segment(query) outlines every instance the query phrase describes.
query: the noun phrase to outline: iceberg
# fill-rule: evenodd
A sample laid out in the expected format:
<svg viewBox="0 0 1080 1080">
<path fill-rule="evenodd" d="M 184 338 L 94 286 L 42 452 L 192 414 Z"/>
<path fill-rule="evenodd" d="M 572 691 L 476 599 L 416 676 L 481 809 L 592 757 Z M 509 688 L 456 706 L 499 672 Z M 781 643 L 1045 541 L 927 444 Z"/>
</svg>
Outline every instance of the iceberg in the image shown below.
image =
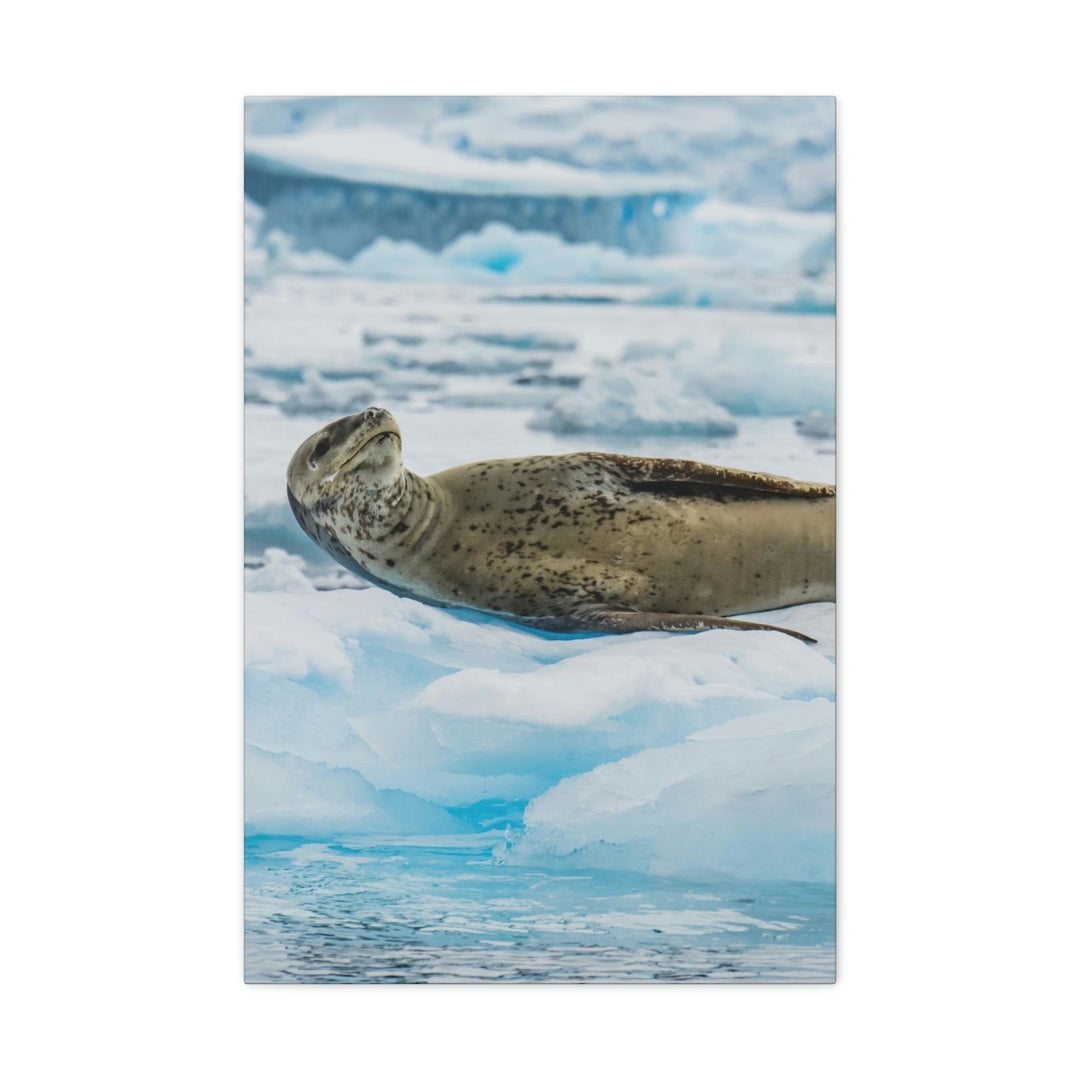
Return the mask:
<svg viewBox="0 0 1080 1080">
<path fill-rule="evenodd" d="M 492 222 L 501 222 L 520 231 L 548 231 L 569 242 L 594 242 L 636 253 L 653 253 L 669 249 L 670 222 L 686 215 L 702 196 L 635 179 L 634 186 L 647 189 L 639 193 L 533 193 L 525 175 L 517 178 L 529 193 L 505 192 L 481 193 L 434 190 L 356 180 L 335 175 L 344 170 L 329 168 L 312 172 L 280 159 L 280 149 L 275 156 L 248 151 L 245 157 L 245 193 L 265 212 L 262 234 L 278 232 L 292 237 L 299 251 L 317 250 L 347 261 L 381 237 L 413 243 L 430 251 L 438 251 L 463 234 L 476 232 Z M 621 191 L 625 185 L 605 185 Z"/>
<path fill-rule="evenodd" d="M 746 147 L 721 137 L 710 145 L 698 123 L 689 140 L 698 147 L 678 172 L 632 158 L 624 167 L 595 168 L 592 161 L 554 160 L 536 146 L 534 155 L 477 153 L 465 135 L 448 144 L 445 131 L 413 132 L 376 125 L 329 126 L 275 133 L 248 131 L 245 144 L 245 192 L 262 216 L 253 223 L 259 237 L 287 234 L 301 253 L 316 251 L 347 261 L 383 237 L 437 252 L 461 236 L 499 222 L 516 230 L 548 233 L 570 243 L 592 242 L 642 255 L 712 251 L 740 259 L 744 270 L 772 264 L 780 251 L 804 260 L 807 250 L 825 245 L 803 268 L 821 270 L 833 245 L 833 149 L 830 119 L 816 147 L 804 139 L 779 147 L 758 146 L 749 152 L 755 170 L 768 158 L 774 191 L 764 190 L 759 172 L 749 189 L 738 173 L 748 165 Z M 723 129 L 724 110 L 711 114 Z M 776 201 L 763 206 L 763 194 Z"/>
</svg>

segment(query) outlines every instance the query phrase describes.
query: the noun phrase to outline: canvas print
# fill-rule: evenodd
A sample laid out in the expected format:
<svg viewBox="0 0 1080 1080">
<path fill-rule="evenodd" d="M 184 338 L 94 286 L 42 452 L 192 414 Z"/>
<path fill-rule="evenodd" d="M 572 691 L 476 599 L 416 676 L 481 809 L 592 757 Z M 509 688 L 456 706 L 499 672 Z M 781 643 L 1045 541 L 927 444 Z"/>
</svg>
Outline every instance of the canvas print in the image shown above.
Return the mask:
<svg viewBox="0 0 1080 1080">
<path fill-rule="evenodd" d="M 835 109 L 832 97 L 248 98 L 244 126 L 245 723 L 245 979 L 256 983 L 600 982 L 821 983 L 835 980 Z"/>
</svg>

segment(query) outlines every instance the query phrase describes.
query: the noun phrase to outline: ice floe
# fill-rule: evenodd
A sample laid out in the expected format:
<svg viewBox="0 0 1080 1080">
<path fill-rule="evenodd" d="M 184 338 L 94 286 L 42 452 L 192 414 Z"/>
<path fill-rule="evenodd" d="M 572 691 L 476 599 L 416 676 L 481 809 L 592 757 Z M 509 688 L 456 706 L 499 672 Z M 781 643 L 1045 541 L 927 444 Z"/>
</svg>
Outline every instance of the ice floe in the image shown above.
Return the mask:
<svg viewBox="0 0 1080 1080">
<path fill-rule="evenodd" d="M 717 631 L 694 635 L 643 634 L 562 638 L 538 634 L 493 619 L 432 608 L 374 589 L 252 592 L 247 596 L 247 742 L 267 756 L 256 763 L 269 777 L 251 829 L 313 835 L 320 829 L 379 831 L 375 795 L 398 790 L 456 814 L 461 832 L 468 808 L 492 799 L 528 801 L 523 831 L 499 857 L 563 859 L 687 876 L 776 874 L 798 834 L 805 859 L 788 864 L 787 876 L 820 877 L 828 867 L 828 845 L 815 832 L 827 813 L 826 754 L 834 688 L 832 605 L 816 604 L 769 615 L 771 620 L 819 636 L 814 648 L 777 633 Z M 393 819 L 397 832 L 424 832 L 429 818 L 419 816 Z M 325 781 L 330 804 L 307 807 L 302 793 Z M 739 813 L 748 825 L 738 841 L 729 834 Z M 651 776 L 656 790 L 637 790 L 637 779 Z M 654 816 L 636 809 L 651 799 L 658 808 Z M 289 795 L 276 804 L 272 792 L 279 783 Z M 698 825 L 688 841 L 687 822 L 697 813 Z M 267 568 L 289 565 L 278 555 Z M 611 819 L 612 805 L 626 809 Z"/>
</svg>

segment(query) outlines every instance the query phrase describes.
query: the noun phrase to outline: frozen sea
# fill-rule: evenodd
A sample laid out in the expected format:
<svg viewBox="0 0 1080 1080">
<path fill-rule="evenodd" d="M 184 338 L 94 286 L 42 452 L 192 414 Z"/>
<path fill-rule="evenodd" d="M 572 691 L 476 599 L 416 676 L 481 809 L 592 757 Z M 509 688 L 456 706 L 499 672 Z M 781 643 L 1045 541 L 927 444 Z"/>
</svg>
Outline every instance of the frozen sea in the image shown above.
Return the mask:
<svg viewBox="0 0 1080 1080">
<path fill-rule="evenodd" d="M 547 233 L 492 223 L 443 243 L 380 238 L 355 253 L 320 251 L 303 229 L 285 236 L 280 224 L 305 220 L 305 186 L 274 179 L 266 158 L 286 146 L 291 171 L 345 145 L 357 152 L 335 168 L 340 182 L 398 177 L 400 140 L 309 137 L 285 144 L 277 134 L 256 144 L 271 210 L 249 202 L 246 210 L 245 363 L 245 681 L 245 977 L 252 982 L 612 981 L 831 982 L 834 974 L 835 630 L 833 604 L 811 604 L 764 616 L 817 638 L 813 647 L 779 634 L 714 631 L 698 635 L 548 636 L 472 613 L 434 609 L 367 586 L 334 563 L 299 530 L 286 503 L 284 469 L 296 445 L 332 418 L 376 404 L 389 408 L 402 428 L 405 466 L 422 475 L 477 459 L 594 450 L 694 459 L 829 483 L 835 478 L 832 270 L 820 260 L 833 218 L 807 194 L 815 163 L 773 156 L 778 185 L 802 177 L 786 208 L 737 206 L 739 170 L 709 174 L 727 195 L 696 203 L 690 255 L 664 248 L 671 235 L 650 225 L 620 249 L 572 235 L 609 227 L 571 199 Z M 499 204 L 511 220 L 543 211 L 545 185 L 579 183 L 571 150 L 559 143 L 556 170 L 499 169 L 474 159 L 455 182 L 464 190 L 517 183 L 529 192 Z M 494 113 L 468 130 L 491 147 L 521 135 L 517 113 L 500 128 Z M 448 157 L 437 122 L 424 153 L 408 156 L 409 168 L 445 168 Z M 414 193 L 395 205 L 421 222 L 433 196 Z M 589 180 L 598 207 L 618 178 Z M 668 213 L 668 195 L 641 204 L 660 219 Z M 636 174 L 634 201 L 650 182 Z M 685 122 L 714 123 L 690 109 Z"/>
</svg>

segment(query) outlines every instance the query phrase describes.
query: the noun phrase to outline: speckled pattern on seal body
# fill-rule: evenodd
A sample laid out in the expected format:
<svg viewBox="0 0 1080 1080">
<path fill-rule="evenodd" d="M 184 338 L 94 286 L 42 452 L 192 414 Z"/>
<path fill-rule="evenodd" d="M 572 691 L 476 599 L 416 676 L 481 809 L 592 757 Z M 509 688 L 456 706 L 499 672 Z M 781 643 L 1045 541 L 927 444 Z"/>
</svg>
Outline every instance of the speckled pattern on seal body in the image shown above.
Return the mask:
<svg viewBox="0 0 1080 1080">
<path fill-rule="evenodd" d="M 835 488 L 688 461 L 589 452 L 476 462 L 422 478 L 403 468 L 399 428 L 386 410 L 373 408 L 329 424 L 299 446 L 288 468 L 289 503 L 306 533 L 345 567 L 392 592 L 436 605 L 474 609 L 548 631 L 625 633 L 638 630 L 773 629 L 810 641 L 795 631 L 727 618 L 736 614 L 835 599 Z"/>
</svg>

